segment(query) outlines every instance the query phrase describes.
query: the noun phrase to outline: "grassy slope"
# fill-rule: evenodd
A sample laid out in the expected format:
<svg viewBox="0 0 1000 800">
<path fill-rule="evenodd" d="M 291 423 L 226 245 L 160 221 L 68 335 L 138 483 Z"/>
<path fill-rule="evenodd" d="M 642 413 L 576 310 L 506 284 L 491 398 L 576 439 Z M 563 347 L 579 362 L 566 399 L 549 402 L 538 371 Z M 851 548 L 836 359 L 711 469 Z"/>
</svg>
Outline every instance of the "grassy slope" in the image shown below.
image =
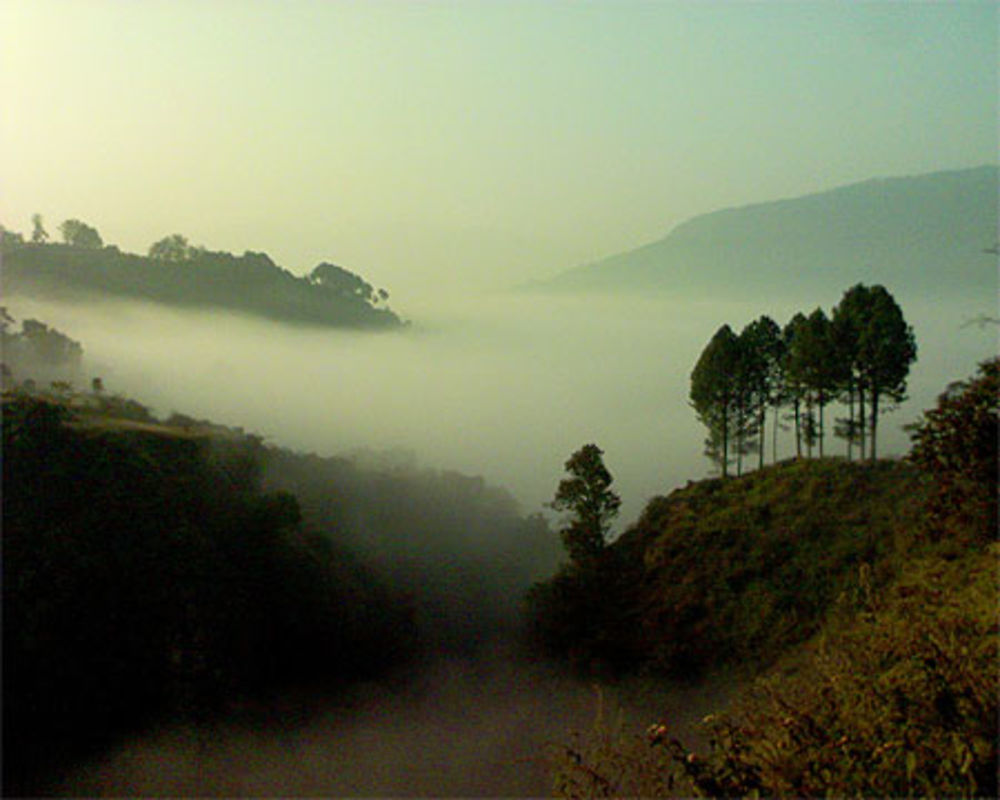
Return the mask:
<svg viewBox="0 0 1000 800">
<path fill-rule="evenodd" d="M 855 584 L 862 569 L 877 586 L 897 571 L 901 549 L 916 521 L 924 485 L 913 467 L 900 462 L 882 461 L 873 464 L 829 459 L 785 462 L 736 479 L 701 481 L 651 501 L 638 521 L 614 546 L 642 574 L 633 600 L 640 624 L 633 629 L 631 649 L 644 655 L 648 667 L 692 677 L 707 668 L 734 662 L 764 665 L 790 646 L 815 634 L 838 596 Z"/>
</svg>

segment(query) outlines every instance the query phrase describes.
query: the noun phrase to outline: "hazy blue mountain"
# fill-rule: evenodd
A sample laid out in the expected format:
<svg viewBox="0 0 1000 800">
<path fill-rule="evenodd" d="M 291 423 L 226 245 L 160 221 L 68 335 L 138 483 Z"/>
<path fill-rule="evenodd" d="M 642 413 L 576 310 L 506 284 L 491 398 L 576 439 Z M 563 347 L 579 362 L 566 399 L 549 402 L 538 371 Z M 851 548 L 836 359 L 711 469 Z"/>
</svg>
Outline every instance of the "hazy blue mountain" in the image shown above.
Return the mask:
<svg viewBox="0 0 1000 800">
<path fill-rule="evenodd" d="M 700 291 L 737 295 L 759 290 L 787 294 L 841 289 L 860 281 L 921 290 L 979 295 L 997 292 L 997 256 L 983 252 L 998 241 L 998 169 L 996 165 L 907 177 L 871 180 L 801 197 L 732 208 L 697 216 L 679 225 L 662 240 L 568 271 L 534 287 L 546 291 Z"/>
</svg>

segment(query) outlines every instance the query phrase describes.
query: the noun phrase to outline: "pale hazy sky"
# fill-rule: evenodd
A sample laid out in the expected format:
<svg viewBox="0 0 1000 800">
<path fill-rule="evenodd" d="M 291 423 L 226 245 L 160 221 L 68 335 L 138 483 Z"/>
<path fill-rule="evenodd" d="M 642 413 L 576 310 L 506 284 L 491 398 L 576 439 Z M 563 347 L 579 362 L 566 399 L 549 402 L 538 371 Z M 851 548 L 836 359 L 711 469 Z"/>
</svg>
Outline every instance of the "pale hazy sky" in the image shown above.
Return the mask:
<svg viewBox="0 0 1000 800">
<path fill-rule="evenodd" d="M 225 0 L 4 0 L 0 5 L 0 222 L 27 233 L 33 211 L 43 213 L 51 233 L 68 216 L 94 223 L 107 241 L 140 252 L 162 235 L 177 231 L 213 249 L 263 250 L 296 273 L 331 259 L 391 289 L 397 308 L 422 285 L 500 286 L 550 274 L 660 238 L 675 224 L 697 213 L 887 175 L 907 174 L 997 162 L 997 5 L 993 2 L 919 3 L 335 2 Z"/>
</svg>

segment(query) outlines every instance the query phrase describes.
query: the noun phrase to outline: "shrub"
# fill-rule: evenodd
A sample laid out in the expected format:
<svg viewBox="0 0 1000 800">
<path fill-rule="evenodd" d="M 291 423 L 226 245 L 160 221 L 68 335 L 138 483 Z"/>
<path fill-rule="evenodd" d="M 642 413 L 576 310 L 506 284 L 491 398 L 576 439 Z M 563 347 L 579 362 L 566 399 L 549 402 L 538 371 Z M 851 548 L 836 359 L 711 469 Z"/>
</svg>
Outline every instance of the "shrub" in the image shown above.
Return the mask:
<svg viewBox="0 0 1000 800">
<path fill-rule="evenodd" d="M 998 443 L 1000 435 L 1000 357 L 980 364 L 977 376 L 973 380 L 954 383 L 939 397 L 937 407 L 926 412 L 921 420 L 910 428 L 914 444 L 910 459 L 934 478 L 934 492 L 929 502 L 928 529 L 934 538 L 959 536 L 982 540 L 995 538 L 997 531 L 998 495 Z"/>
</svg>

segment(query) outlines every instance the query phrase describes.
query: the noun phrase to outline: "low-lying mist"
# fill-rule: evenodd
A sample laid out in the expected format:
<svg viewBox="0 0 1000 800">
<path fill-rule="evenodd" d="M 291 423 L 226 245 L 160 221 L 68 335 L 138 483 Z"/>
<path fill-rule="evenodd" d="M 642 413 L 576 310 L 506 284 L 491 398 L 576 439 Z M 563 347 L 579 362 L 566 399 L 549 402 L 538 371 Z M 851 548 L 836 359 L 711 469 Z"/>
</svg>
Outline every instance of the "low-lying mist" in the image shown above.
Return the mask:
<svg viewBox="0 0 1000 800">
<path fill-rule="evenodd" d="M 741 303 L 677 296 L 610 298 L 497 295 L 437 297 L 411 304 L 404 312 L 415 323 L 404 331 L 376 334 L 282 325 L 247 317 L 128 303 L 58 304 L 18 298 L 5 300 L 16 317 L 37 316 L 84 343 L 86 370 L 103 378 L 107 390 L 134 396 L 164 416 L 173 411 L 247 429 L 290 449 L 328 455 L 364 451 L 395 451 L 400 459 L 477 476 L 512 491 L 526 513 L 540 511 L 553 494 L 567 456 L 586 441 L 599 443 L 623 501 L 621 525 L 633 519 L 650 497 L 707 474 L 711 466 L 702 455 L 704 431 L 688 404 L 689 376 L 698 355 L 716 329 L 725 322 L 737 329 L 765 312 L 783 326 L 795 312 L 832 307 L 840 297 L 814 297 L 799 302 L 752 297 Z M 909 376 L 909 400 L 883 420 L 880 430 L 880 455 L 905 453 L 909 441 L 900 428 L 929 406 L 948 382 L 965 377 L 997 348 L 994 328 L 966 324 L 991 307 L 894 293 L 916 334 L 919 357 Z M 779 457 L 791 456 L 794 446 L 787 432 L 779 442 Z M 843 443 L 830 441 L 826 452 L 843 453 Z"/>
<path fill-rule="evenodd" d="M 197 796 L 512 797 L 547 797 L 552 791 L 551 768 L 577 734 L 586 737 L 598 726 L 638 733 L 654 722 L 667 721 L 673 734 L 691 740 L 697 720 L 725 702 L 734 689 L 722 684 L 654 692 L 626 685 L 614 690 L 563 677 L 548 669 L 520 662 L 501 652 L 473 660 L 453 658 L 439 661 L 412 680 L 363 686 L 345 698 L 306 708 L 289 701 L 280 722 L 250 724 L 236 721 L 198 727 L 175 727 L 125 744 L 107 756 L 82 768 L 55 788 L 55 793 L 79 796 Z"/>
</svg>

